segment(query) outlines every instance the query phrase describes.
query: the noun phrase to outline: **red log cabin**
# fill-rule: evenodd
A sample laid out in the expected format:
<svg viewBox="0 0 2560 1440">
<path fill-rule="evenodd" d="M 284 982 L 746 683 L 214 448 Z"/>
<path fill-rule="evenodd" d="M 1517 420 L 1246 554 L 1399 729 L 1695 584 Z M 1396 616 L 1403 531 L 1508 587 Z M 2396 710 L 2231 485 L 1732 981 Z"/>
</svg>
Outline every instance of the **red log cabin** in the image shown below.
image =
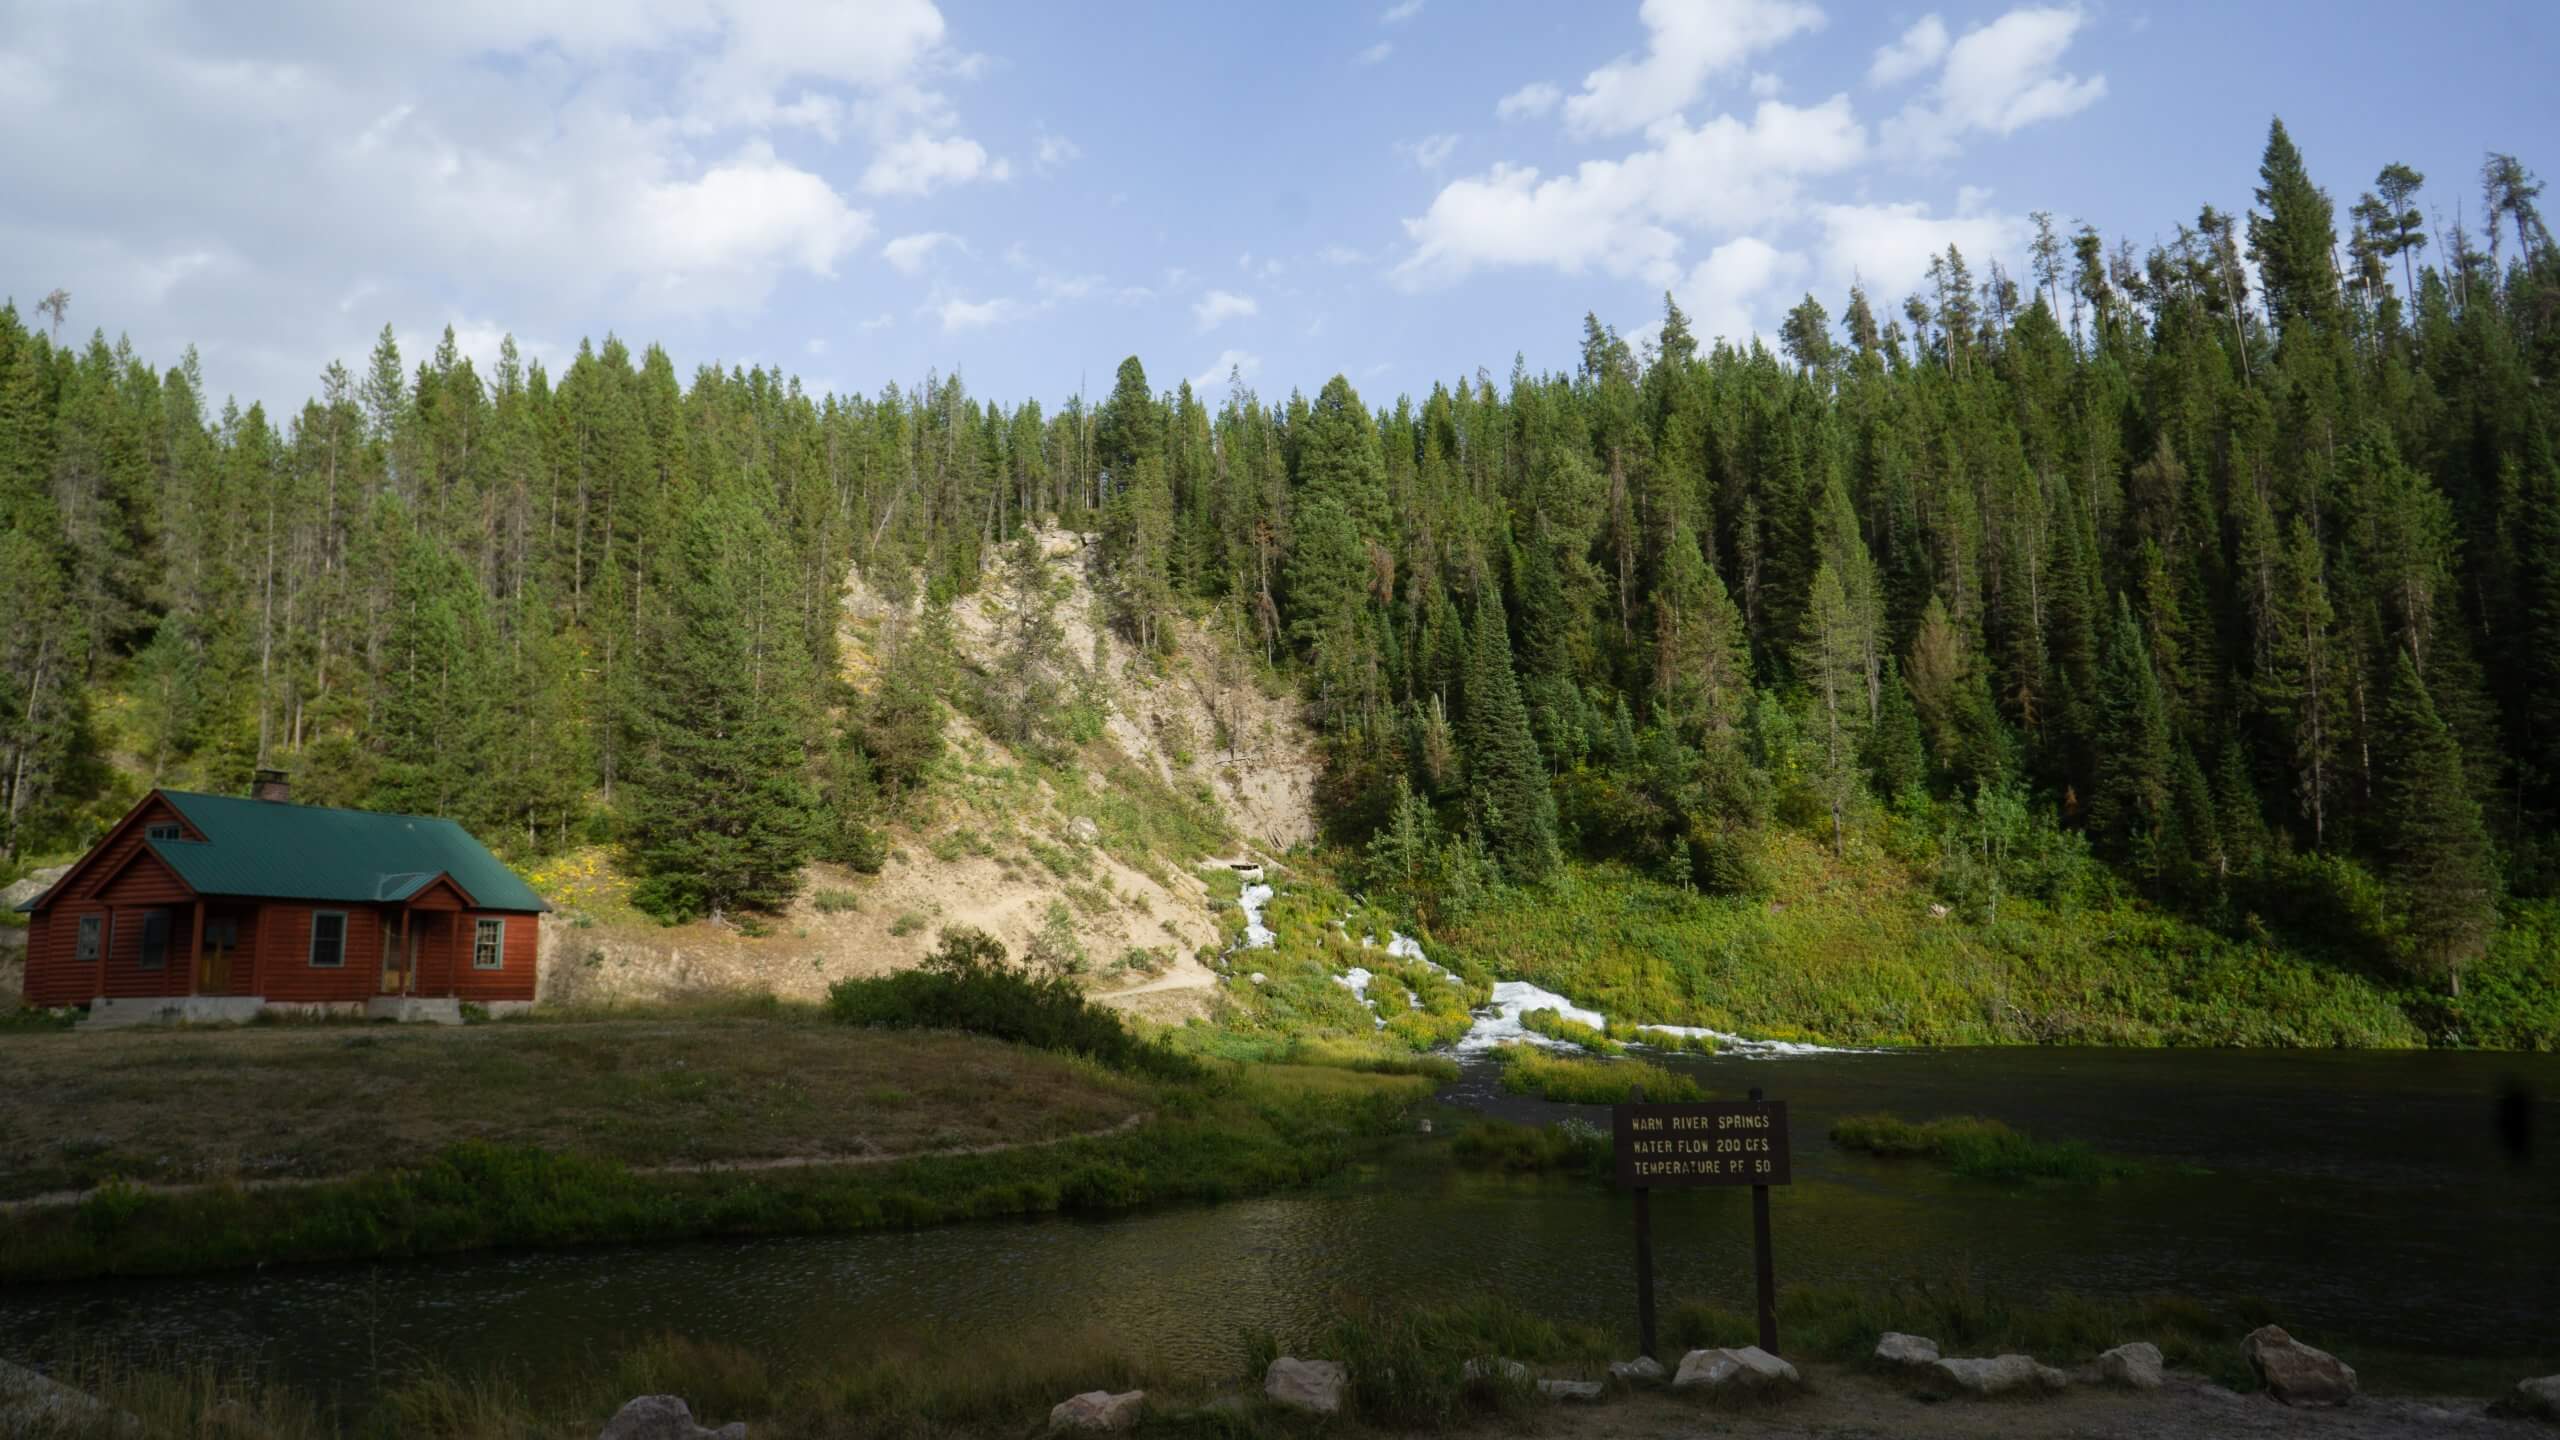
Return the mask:
<svg viewBox="0 0 2560 1440">
<path fill-rule="evenodd" d="M 30 913 L 24 993 L 30 1007 L 89 1006 L 92 1020 L 249 1018 L 266 1008 L 369 1013 L 390 1018 L 458 1020 L 464 1002 L 502 1011 L 528 1007 L 535 998 L 538 918 L 549 906 L 461 826 L 447 819 L 292 804 L 281 774 L 262 770 L 250 798 L 154 789 L 48 890 L 20 907 Z"/>
</svg>

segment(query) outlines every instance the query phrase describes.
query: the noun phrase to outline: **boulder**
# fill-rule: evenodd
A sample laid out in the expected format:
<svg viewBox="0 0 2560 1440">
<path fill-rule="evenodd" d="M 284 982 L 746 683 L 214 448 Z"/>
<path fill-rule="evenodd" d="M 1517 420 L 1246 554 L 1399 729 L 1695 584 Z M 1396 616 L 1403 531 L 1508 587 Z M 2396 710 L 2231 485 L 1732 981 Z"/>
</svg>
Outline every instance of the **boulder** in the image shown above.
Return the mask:
<svg viewBox="0 0 2560 1440">
<path fill-rule="evenodd" d="M 1464 1381 L 1495 1380 L 1521 1382 L 1528 1379 L 1530 1373 L 1527 1366 L 1515 1360 L 1496 1357 L 1482 1357 L 1467 1360 L 1462 1367 L 1461 1376 Z"/>
<path fill-rule="evenodd" d="M 2512 1391 L 2493 1407 L 2495 1413 L 2560 1422 L 2560 1373 L 2548 1376 L 2521 1380 Z"/>
<path fill-rule="evenodd" d="M 1069 833 L 1075 841 L 1087 846 L 1098 845 L 1101 838 L 1098 826 L 1094 820 L 1086 816 L 1076 816 L 1069 822 Z"/>
<path fill-rule="evenodd" d="M 1940 1352 L 1934 1339 L 1897 1332 L 1886 1332 L 1880 1338 L 1873 1355 L 1876 1362 L 1914 1368 L 1930 1365 L 1940 1360 Z"/>
<path fill-rule="evenodd" d="M 1801 1377 L 1793 1365 L 1755 1346 L 1734 1348 L 1693 1350 L 1683 1357 L 1672 1382 L 1673 1389 L 1701 1389 L 1725 1393 L 1791 1388 L 1801 1385 Z"/>
<path fill-rule="evenodd" d="M 2157 1346 L 2147 1342 L 2134 1342 L 2109 1349 L 2096 1357 L 2095 1367 L 2099 1380 L 2124 1388 L 2140 1390 L 2160 1389 L 2164 1382 L 2162 1353 Z"/>
<path fill-rule="evenodd" d="M 2040 1364 L 2026 1355 L 2008 1354 L 1990 1358 L 1943 1358 L 1926 1367 L 1927 1374 L 1943 1388 L 1953 1393 L 1985 1398 L 2012 1394 L 2054 1392 L 2066 1388 L 2069 1382 L 2065 1372 Z"/>
<path fill-rule="evenodd" d="M 1640 1356 L 1632 1360 L 1614 1362 L 1609 1366 L 1612 1377 L 1630 1385 L 1654 1385 L 1663 1383 L 1669 1376 L 1661 1362 L 1649 1356 Z"/>
<path fill-rule="evenodd" d="M 42 894 L 67 873 L 69 867 L 65 865 L 41 868 L 29 872 L 20 879 L 0 888 L 0 910 L 14 911 L 16 907 Z"/>
<path fill-rule="evenodd" d="M 2270 1324 L 2251 1332 L 2243 1341 L 2243 1354 L 2269 1394 L 2286 1405 L 2343 1405 L 2358 1392 L 2356 1372 L 2334 1356 L 2296 1340 L 2280 1327 Z"/>
<path fill-rule="evenodd" d="M 1136 1425 L 1145 1406 L 1146 1394 L 1142 1389 L 1116 1394 L 1101 1389 L 1079 1394 L 1057 1404 L 1050 1413 L 1049 1428 L 1053 1431 L 1069 1430 L 1114 1432 L 1128 1430 Z"/>
<path fill-rule="evenodd" d="M 1266 1372 L 1264 1388 L 1266 1396 L 1274 1402 L 1289 1408 L 1325 1415 L 1339 1414 L 1348 1377 L 1344 1365 L 1330 1361 L 1310 1361 L 1284 1356 L 1273 1361 Z"/>
<path fill-rule="evenodd" d="M 1596 1402 L 1604 1398 L 1605 1388 L 1601 1382 L 1560 1379 L 1540 1379 L 1537 1383 L 1538 1391 L 1546 1398 L 1562 1402 Z"/>
<path fill-rule="evenodd" d="M 1264 972 L 1255 971 L 1248 976 L 1251 984 L 1258 986 L 1266 984 L 1268 977 Z"/>
<path fill-rule="evenodd" d="M 651 1395 L 632 1399 L 608 1421 L 597 1440 L 745 1440 L 747 1428 L 743 1422 L 735 1422 L 715 1430 L 698 1425 L 684 1399 L 668 1395 Z"/>
</svg>

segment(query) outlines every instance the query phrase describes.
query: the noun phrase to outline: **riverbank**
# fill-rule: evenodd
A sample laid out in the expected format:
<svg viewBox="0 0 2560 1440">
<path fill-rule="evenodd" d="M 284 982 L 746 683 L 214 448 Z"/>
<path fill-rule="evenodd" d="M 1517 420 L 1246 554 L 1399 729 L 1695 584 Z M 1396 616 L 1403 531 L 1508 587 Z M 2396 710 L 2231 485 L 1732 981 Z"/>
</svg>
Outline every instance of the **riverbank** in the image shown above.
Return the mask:
<svg viewBox="0 0 2560 1440">
<path fill-rule="evenodd" d="M 334 1026 L 227 1028 L 169 1034 L 28 1036 L 0 1048 L 0 1085 L 14 1096 L 0 1138 L 10 1208 L 0 1212 L 0 1282 L 179 1273 L 275 1263 L 410 1257 L 490 1248 L 857 1231 L 997 1217 L 1226 1199 L 1312 1181 L 1341 1170 L 1430 1092 L 1430 1080 L 1314 1066 L 1208 1065 L 1195 1078 L 1161 1079 L 1111 1071 L 1081 1059 L 958 1033 L 862 1029 L 783 1012 L 509 1023 L 432 1032 Z"/>
<path fill-rule="evenodd" d="M 1139 1434 L 1285 1440 L 1317 1434 L 1536 1434 L 1576 1440 L 1633 1440 L 1712 1433 L 1743 1436 L 2112 1437 L 2134 1440 L 2262 1434 L 2372 1440 L 2441 1435 L 2526 1436 L 2549 1432 L 2488 1412 L 2512 1378 L 2442 1389 L 2396 1384 L 2389 1357 L 2345 1356 L 2368 1376 L 2364 1394 L 2342 1409 L 2291 1408 L 2266 1395 L 2240 1354 L 2240 1317 L 2182 1301 L 2120 1307 L 2063 1298 L 2016 1307 L 1960 1292 L 1798 1290 L 1782 1297 L 1783 1350 L 1805 1377 L 1799 1392 L 1740 1400 L 1631 1382 L 1610 1368 L 1633 1351 L 1630 1337 L 1602 1327 L 1557 1322 L 1495 1299 L 1433 1310 L 1375 1307 L 1337 1316 L 1308 1335 L 1249 1337 L 1241 1371 L 1199 1372 L 1135 1350 L 1100 1324 L 1060 1333 L 961 1336 L 917 1331 L 850 1338 L 826 1357 L 784 1360 L 739 1347 L 661 1336 L 567 1369 L 414 1372 L 370 1394 L 325 1396 L 202 1365 L 175 1372 L 75 1363 L 60 1376 L 161 1434 L 253 1433 L 279 1440 L 475 1440 L 496 1435 L 587 1440 L 633 1395 L 676 1395 L 707 1426 L 744 1422 L 755 1440 L 1025 1435 L 1070 1394 L 1145 1391 Z M 1996 1401 L 1948 1398 L 1913 1372 L 1878 1366 L 1871 1356 L 1885 1327 L 1924 1323 L 1963 1340 L 1963 1354 L 2020 1353 L 2076 1373 L 2064 1390 Z M 1341 1414 L 1321 1420 L 1272 1402 L 1261 1379 L 1280 1353 L 1342 1365 Z M 1663 1358 L 1674 1367 L 1687 1349 L 1749 1344 L 1748 1324 L 1728 1313 L 1688 1306 L 1665 1315 Z M 2166 1384 L 2139 1392 L 2102 1384 L 2087 1363 L 2099 1348 L 2141 1338 L 2167 1353 Z M 1569 1399 L 1538 1382 L 1566 1381 L 1588 1387 Z M 2513 1362 L 2482 1366 L 2483 1378 L 2513 1374 Z"/>
</svg>

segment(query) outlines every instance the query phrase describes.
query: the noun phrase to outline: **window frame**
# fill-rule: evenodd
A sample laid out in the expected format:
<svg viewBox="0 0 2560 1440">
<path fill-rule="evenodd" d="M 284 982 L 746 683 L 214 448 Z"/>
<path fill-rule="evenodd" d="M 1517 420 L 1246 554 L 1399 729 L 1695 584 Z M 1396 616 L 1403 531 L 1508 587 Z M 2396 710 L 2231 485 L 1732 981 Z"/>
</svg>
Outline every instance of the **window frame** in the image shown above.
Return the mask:
<svg viewBox="0 0 2560 1440">
<path fill-rule="evenodd" d="M 482 971 L 500 971 L 504 970 L 505 917 L 475 917 L 472 969 Z M 491 948 L 492 960 L 484 964 L 480 958 L 480 944 L 485 928 L 495 926 L 497 938 Z"/>
<path fill-rule="evenodd" d="M 175 822 L 155 822 L 146 827 L 145 838 L 149 840 L 183 840 L 184 835 L 183 827 Z"/>
<path fill-rule="evenodd" d="M 141 972 L 166 972 L 173 939 L 171 932 L 174 923 L 172 913 L 164 907 L 152 907 L 143 912 L 143 927 L 138 941 L 136 969 Z M 153 931 L 156 922 L 159 932 L 158 954 L 154 955 Z"/>
<path fill-rule="evenodd" d="M 92 913 L 77 916 L 74 963 L 91 964 L 99 962 L 106 953 L 105 915 Z"/>
<path fill-rule="evenodd" d="M 308 969 L 345 969 L 349 935 L 349 912 L 342 910 L 312 910 L 306 949 Z M 323 917 L 333 917 L 338 921 L 333 958 L 324 962 L 320 957 L 318 942 Z"/>
</svg>

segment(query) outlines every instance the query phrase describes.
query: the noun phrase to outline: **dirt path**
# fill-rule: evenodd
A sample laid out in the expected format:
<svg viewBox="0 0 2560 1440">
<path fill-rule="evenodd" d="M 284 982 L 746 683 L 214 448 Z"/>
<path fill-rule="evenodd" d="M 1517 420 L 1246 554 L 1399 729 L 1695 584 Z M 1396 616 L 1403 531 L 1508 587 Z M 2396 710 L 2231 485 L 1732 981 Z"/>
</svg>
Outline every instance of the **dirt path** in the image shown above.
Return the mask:
<svg viewBox="0 0 2560 1440">
<path fill-rule="evenodd" d="M 2079 1384 L 2054 1397 L 1998 1401 L 1920 1400 L 1881 1378 L 1841 1367 L 1807 1367 L 1811 1393 L 1780 1403 L 1719 1409 L 1656 1392 L 1597 1407 L 1552 1410 L 1538 1428 L 1542 1433 L 1577 1440 L 1686 1440 L 1699 1436 L 1730 1436 L 1750 1440 L 1862 1440 L 1866 1437 L 1931 1440 L 2218 1440 L 2222 1437 L 2299 1437 L 2304 1440 L 2430 1440 L 2437 1436 L 2550 1440 L 2555 1431 L 2532 1422 L 2488 1417 L 2485 1402 L 2471 1399 L 2366 1398 L 2341 1409 L 2290 1409 L 2263 1395 L 2241 1395 L 2181 1374 L 2158 1392 L 2133 1393 Z"/>
<path fill-rule="evenodd" d="M 1152 1118 L 1152 1111 L 1139 1111 L 1110 1126 L 1042 1139 L 936 1149 L 845 1155 L 809 1155 L 631 1166 L 627 1172 L 639 1176 L 700 1175 L 822 1167 L 856 1167 L 928 1158 L 984 1155 L 1022 1149 L 1034 1149 L 1125 1134 Z M 225 1182 L 145 1183 L 130 1185 L 131 1190 L 160 1195 L 181 1195 L 226 1188 L 249 1192 L 301 1188 L 349 1181 L 359 1177 L 350 1175 L 255 1178 Z M 0 1203 L 0 1216 L 50 1206 L 75 1205 L 98 1193 L 95 1189 L 55 1191 Z"/>
</svg>

